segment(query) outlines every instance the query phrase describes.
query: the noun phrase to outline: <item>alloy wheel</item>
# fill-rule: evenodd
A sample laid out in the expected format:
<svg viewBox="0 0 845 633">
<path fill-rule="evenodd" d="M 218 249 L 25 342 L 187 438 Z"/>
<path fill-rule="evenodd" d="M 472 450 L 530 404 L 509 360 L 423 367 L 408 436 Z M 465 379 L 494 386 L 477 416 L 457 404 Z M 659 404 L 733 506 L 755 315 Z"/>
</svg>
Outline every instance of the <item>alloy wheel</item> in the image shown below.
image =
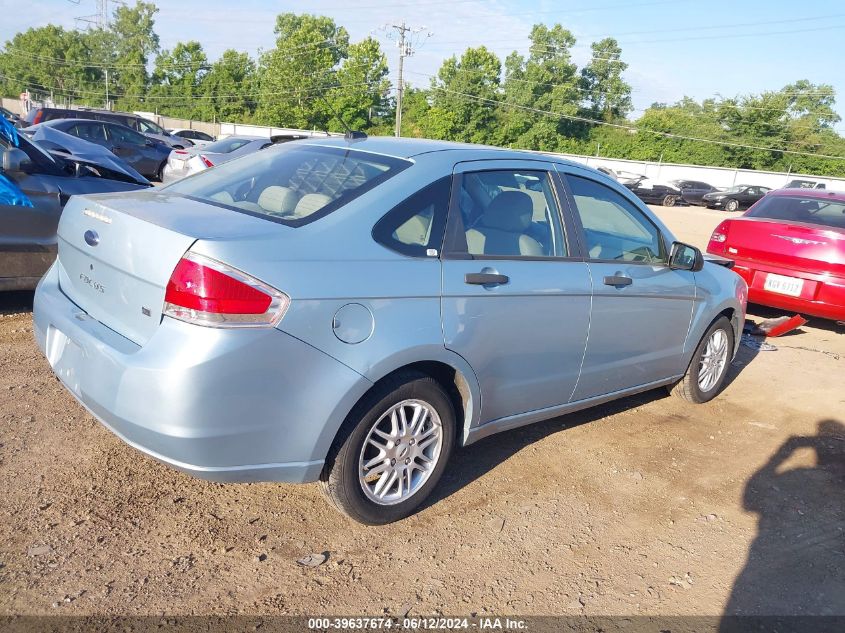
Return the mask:
<svg viewBox="0 0 845 633">
<path fill-rule="evenodd" d="M 698 385 L 702 392 L 708 392 L 716 385 L 721 377 L 727 363 L 728 353 L 728 337 L 726 333 L 723 329 L 716 329 L 712 333 L 708 340 L 700 360 L 698 375 Z"/>
<path fill-rule="evenodd" d="M 443 443 L 443 430 L 441 420 L 433 406 L 423 400 L 409 399 L 393 405 L 373 424 L 366 437 L 358 460 L 359 482 L 366 497 L 378 505 L 394 505 L 405 501 L 419 491 L 432 474 L 439 460 Z"/>
</svg>

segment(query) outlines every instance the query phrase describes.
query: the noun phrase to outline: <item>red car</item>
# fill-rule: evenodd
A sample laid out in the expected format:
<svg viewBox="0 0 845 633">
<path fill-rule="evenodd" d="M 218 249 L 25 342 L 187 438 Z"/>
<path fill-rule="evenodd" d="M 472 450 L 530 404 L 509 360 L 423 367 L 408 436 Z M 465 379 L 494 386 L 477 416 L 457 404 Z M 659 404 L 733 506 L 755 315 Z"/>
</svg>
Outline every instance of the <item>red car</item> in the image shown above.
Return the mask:
<svg viewBox="0 0 845 633">
<path fill-rule="evenodd" d="M 723 221 L 712 234 L 706 251 L 735 261 L 734 270 L 746 280 L 749 288 L 749 302 L 834 320 L 845 320 L 845 193 L 823 190 L 786 189 L 770 192 L 740 217 Z"/>
</svg>

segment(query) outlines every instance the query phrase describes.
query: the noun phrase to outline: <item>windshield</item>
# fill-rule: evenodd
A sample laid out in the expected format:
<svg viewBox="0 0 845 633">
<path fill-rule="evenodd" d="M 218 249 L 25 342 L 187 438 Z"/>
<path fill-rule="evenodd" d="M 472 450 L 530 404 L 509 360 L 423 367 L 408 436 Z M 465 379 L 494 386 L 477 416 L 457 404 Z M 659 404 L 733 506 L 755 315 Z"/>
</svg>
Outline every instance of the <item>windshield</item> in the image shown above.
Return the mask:
<svg viewBox="0 0 845 633">
<path fill-rule="evenodd" d="M 832 228 L 845 229 L 845 201 L 837 200 L 827 200 L 811 197 L 785 196 L 770 195 L 762 199 L 746 216 L 785 221 L 792 221 L 813 224 Z"/>
<path fill-rule="evenodd" d="M 224 164 L 168 186 L 166 190 L 293 226 L 300 226 L 334 211 L 410 165 L 409 161 L 396 158 L 350 150 L 340 147 L 326 147 L 294 142 L 273 147 Z"/>
<path fill-rule="evenodd" d="M 244 146 L 255 139 L 234 138 L 229 136 L 229 138 L 210 143 L 203 148 L 204 153 L 229 153 Z"/>
<path fill-rule="evenodd" d="M 720 193 L 738 193 L 746 189 L 747 187 L 743 185 L 738 185 L 740 186 L 734 186 L 724 190 Z"/>
</svg>

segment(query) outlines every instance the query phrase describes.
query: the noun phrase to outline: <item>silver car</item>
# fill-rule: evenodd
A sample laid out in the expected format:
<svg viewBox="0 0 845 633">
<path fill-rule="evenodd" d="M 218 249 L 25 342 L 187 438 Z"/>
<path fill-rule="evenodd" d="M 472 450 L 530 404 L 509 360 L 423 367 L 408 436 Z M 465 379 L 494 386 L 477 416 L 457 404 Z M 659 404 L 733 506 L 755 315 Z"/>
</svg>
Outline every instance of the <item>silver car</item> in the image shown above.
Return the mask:
<svg viewBox="0 0 845 633">
<path fill-rule="evenodd" d="M 163 183 L 169 183 L 259 150 L 264 149 L 273 144 L 271 139 L 265 137 L 237 135 L 229 137 L 210 143 L 189 148 L 172 150 L 162 172 L 162 179 Z"/>
<path fill-rule="evenodd" d="M 35 337 L 58 378 L 89 411 L 126 442 L 158 460 L 199 477 L 220 481 L 320 482 L 333 504 L 365 524 L 385 524 L 411 514 L 435 487 L 457 448 L 496 433 L 664 385 L 694 403 L 715 397 L 739 343 L 747 295 L 746 283 L 730 269 L 703 260 L 697 248 L 680 243 L 627 189 L 597 171 L 559 159 L 515 151 L 422 140 L 373 138 L 313 140 L 279 145 L 153 192 L 73 197 L 62 214 L 57 261 L 37 288 L 34 309 Z"/>
</svg>

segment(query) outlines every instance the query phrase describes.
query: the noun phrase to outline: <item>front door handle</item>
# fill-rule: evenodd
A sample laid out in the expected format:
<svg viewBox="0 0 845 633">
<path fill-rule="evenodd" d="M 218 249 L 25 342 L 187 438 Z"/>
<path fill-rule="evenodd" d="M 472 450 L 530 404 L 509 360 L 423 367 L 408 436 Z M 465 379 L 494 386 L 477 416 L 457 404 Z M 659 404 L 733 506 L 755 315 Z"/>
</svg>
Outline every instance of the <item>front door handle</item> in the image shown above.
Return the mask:
<svg viewBox="0 0 845 633">
<path fill-rule="evenodd" d="M 477 273 L 465 273 L 465 283 L 476 285 L 497 285 L 509 283 L 509 277 L 505 275 L 494 273 L 479 272 Z"/>
<path fill-rule="evenodd" d="M 606 285 L 617 287 L 627 286 L 632 284 L 633 280 L 629 277 L 621 275 L 614 275 L 610 276 L 605 276 L 603 282 Z"/>
</svg>

